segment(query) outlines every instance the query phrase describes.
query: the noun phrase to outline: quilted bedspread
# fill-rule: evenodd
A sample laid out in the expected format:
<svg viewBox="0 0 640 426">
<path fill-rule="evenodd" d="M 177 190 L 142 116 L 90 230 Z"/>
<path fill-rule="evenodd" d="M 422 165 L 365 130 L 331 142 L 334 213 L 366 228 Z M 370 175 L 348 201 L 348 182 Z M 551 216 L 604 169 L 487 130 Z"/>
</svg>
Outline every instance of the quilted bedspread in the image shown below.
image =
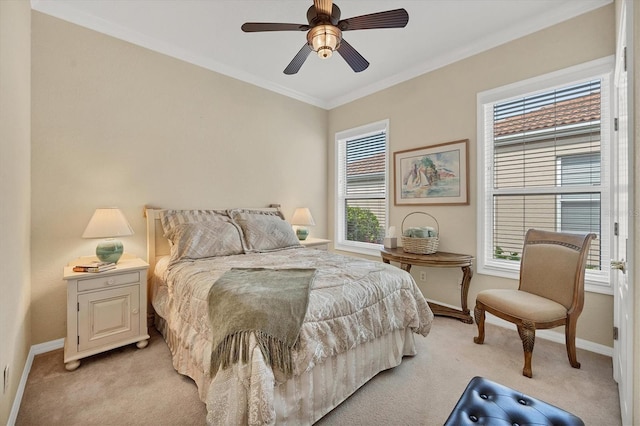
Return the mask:
<svg viewBox="0 0 640 426">
<path fill-rule="evenodd" d="M 291 249 L 274 252 L 225 256 L 178 263 L 163 272 L 162 283 L 153 300 L 154 307 L 159 315 L 164 318 L 172 336 L 181 342 L 168 342 L 174 356 L 174 367 L 180 372 L 194 378 L 198 386 L 201 399 L 206 402 L 208 414 L 207 421 L 211 424 L 225 424 L 231 422 L 254 424 L 274 424 L 273 388 L 286 380 L 280 371 L 272 371 L 265 363 L 259 350 L 253 351 L 249 362 L 211 374 L 209 367 L 211 348 L 211 327 L 216 326 L 209 323 L 207 297 L 211 285 L 229 268 L 316 268 L 317 272 L 310 294 L 308 308 L 299 336 L 298 348 L 293 354 L 293 374 L 298 375 L 309 370 L 326 359 L 396 330 L 409 329 L 424 336 L 429 333 L 433 315 L 426 301 L 410 275 L 396 267 L 379 262 L 344 256 L 325 251 L 308 249 Z M 177 350 L 176 345 L 189 350 Z"/>
</svg>

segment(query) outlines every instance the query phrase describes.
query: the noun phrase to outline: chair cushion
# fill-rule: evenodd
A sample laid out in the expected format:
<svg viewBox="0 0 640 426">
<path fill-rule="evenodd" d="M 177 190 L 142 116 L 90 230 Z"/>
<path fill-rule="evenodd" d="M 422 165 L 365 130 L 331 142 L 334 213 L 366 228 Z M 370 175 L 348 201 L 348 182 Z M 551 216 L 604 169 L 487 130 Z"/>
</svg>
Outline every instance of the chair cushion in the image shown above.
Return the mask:
<svg viewBox="0 0 640 426">
<path fill-rule="evenodd" d="M 482 425 L 584 425 L 583 421 L 578 417 L 564 410 L 545 402 L 521 393 L 505 386 L 481 377 L 474 377 L 467 386 L 446 422 L 444 426 Z"/>
<path fill-rule="evenodd" d="M 488 289 L 478 293 L 476 300 L 483 303 L 486 306 L 515 317 L 526 319 L 536 322 L 548 322 L 566 318 L 567 314 L 566 308 L 561 304 L 549 299 L 519 290 L 511 289 Z"/>
</svg>

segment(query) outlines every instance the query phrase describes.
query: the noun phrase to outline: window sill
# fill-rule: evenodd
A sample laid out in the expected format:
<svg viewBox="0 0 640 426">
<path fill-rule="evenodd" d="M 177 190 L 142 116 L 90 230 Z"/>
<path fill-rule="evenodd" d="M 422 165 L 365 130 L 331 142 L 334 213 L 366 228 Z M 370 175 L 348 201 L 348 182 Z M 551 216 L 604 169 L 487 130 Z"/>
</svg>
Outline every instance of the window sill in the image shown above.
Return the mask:
<svg viewBox="0 0 640 426">
<path fill-rule="evenodd" d="M 354 243 L 336 242 L 334 245 L 334 250 L 348 252 L 375 257 L 380 257 L 380 252 L 384 245 L 378 244 Z"/>
</svg>

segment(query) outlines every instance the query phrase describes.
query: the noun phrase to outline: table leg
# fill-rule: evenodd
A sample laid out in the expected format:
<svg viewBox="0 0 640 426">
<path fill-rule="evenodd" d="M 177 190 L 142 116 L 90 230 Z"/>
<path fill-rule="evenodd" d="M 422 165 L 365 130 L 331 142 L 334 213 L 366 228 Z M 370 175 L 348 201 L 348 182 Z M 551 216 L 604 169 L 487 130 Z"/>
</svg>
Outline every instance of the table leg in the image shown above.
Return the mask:
<svg viewBox="0 0 640 426">
<path fill-rule="evenodd" d="M 470 283 L 473 273 L 471 267 L 465 266 L 467 267 L 462 267 L 463 277 L 461 284 L 461 310 L 440 305 L 433 302 L 429 302 L 429 305 L 435 315 L 445 316 L 459 319 L 461 321 L 467 324 L 473 324 L 473 319 L 470 314 L 467 303 L 467 299 Z"/>
<path fill-rule="evenodd" d="M 468 266 L 464 266 L 466 267 L 462 267 L 463 274 L 463 278 L 461 284 L 461 305 L 463 313 L 469 315 L 470 313 L 467 302 L 470 283 L 473 273 L 472 268 Z"/>
<path fill-rule="evenodd" d="M 410 272 L 412 266 L 411 264 L 401 263 L 400 264 L 400 268 L 405 271 L 408 272 Z M 390 264 L 390 260 L 385 258 L 383 258 L 383 263 Z"/>
</svg>

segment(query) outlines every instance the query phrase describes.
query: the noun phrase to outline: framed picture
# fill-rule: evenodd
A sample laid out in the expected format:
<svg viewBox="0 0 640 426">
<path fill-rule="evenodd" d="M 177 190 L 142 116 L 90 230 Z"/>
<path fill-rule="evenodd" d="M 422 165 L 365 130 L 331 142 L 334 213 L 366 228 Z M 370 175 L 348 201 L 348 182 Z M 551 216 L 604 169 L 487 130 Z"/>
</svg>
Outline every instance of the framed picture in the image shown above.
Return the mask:
<svg viewBox="0 0 640 426">
<path fill-rule="evenodd" d="M 394 152 L 394 171 L 395 205 L 469 205 L 468 158 L 468 140 L 461 140 L 420 148 Z"/>
</svg>

